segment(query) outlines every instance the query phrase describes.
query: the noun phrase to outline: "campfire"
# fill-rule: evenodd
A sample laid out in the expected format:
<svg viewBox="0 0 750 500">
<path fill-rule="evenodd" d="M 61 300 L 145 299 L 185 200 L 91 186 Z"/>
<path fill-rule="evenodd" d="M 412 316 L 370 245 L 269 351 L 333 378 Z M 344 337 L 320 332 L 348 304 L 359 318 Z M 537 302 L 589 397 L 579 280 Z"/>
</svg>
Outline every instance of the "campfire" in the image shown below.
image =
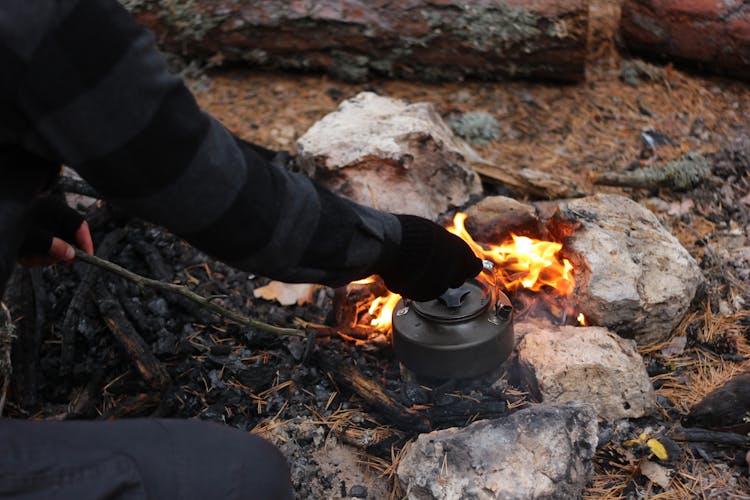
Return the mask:
<svg viewBox="0 0 750 500">
<path fill-rule="evenodd" d="M 545 316 L 556 324 L 567 324 L 572 321 L 583 326 L 588 325 L 583 312 L 575 311 L 569 300 L 573 295 L 576 283 L 573 264 L 567 259 L 561 257 L 563 243 L 510 234 L 510 238 L 497 244 L 478 243 L 466 228 L 467 213 L 458 212 L 447 230 L 466 241 L 478 257 L 493 264 L 492 270 L 486 269 L 477 277 L 488 286 L 499 289 L 511 298 L 517 317 L 528 315 Z M 374 286 L 379 280 L 373 276 L 350 284 L 354 288 L 371 287 L 372 293 L 363 295 L 355 293 L 356 306 L 350 326 L 354 329 L 364 331 L 370 330 L 374 335 L 391 333 L 393 313 L 401 296 L 384 290 L 382 286 Z"/>
</svg>

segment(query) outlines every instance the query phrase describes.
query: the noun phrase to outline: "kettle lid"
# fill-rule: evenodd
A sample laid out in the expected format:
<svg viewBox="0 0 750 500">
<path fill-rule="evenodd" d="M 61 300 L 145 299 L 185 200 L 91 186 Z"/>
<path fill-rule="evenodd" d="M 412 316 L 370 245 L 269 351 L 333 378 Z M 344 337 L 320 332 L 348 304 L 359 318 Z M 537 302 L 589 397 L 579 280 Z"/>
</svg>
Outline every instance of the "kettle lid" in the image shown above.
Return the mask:
<svg viewBox="0 0 750 500">
<path fill-rule="evenodd" d="M 482 314 L 491 303 L 492 295 L 489 286 L 477 279 L 470 279 L 459 287 L 449 289 L 436 299 L 422 302 L 413 302 L 413 307 L 418 314 L 426 319 L 442 322 L 448 322 L 461 321 L 473 318 Z"/>
</svg>

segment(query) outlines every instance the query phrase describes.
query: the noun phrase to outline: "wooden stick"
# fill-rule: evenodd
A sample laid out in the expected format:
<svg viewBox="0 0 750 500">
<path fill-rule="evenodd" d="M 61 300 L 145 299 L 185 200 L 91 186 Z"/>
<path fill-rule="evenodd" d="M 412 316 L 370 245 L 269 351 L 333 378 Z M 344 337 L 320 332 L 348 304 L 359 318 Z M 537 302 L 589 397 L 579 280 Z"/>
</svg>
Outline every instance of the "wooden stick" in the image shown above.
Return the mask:
<svg viewBox="0 0 750 500">
<path fill-rule="evenodd" d="M 223 307 L 211 301 L 183 286 L 159 281 L 136 274 L 109 261 L 84 253 L 76 248 L 76 258 L 81 261 L 101 268 L 133 282 L 140 287 L 148 287 L 177 294 L 182 296 L 202 306 L 211 311 L 240 324 L 279 335 L 288 335 L 306 338 L 307 334 L 303 331 L 298 329 L 278 327 L 243 315 Z"/>
</svg>

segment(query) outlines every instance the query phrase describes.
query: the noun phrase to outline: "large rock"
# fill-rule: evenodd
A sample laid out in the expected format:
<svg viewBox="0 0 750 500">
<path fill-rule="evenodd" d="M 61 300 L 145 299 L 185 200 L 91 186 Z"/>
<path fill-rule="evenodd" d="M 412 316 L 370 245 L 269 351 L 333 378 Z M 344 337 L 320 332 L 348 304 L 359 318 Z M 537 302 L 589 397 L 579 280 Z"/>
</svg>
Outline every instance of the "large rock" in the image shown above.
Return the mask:
<svg viewBox="0 0 750 500">
<path fill-rule="evenodd" d="M 459 206 L 467 202 L 470 195 L 481 192 L 481 183 L 478 176 L 465 161 L 467 145 L 455 136 L 431 104 L 425 103 L 412 104 L 367 92 L 363 92 L 341 104 L 338 110 L 326 116 L 311 127 L 298 141 L 298 162 L 305 172 L 337 192 L 357 202 L 387 211 L 409 213 L 434 219 L 449 208 Z"/>
<path fill-rule="evenodd" d="M 569 226 L 571 222 L 580 225 L 564 242 L 567 256 L 577 269 L 575 300 L 592 325 L 605 326 L 624 336 L 635 338 L 638 344 L 665 340 L 682 319 L 704 278 L 696 261 L 678 241 L 660 223 L 653 213 L 628 198 L 617 195 L 597 195 L 560 203 L 557 216 Z"/>
<path fill-rule="evenodd" d="M 545 403 L 584 402 L 593 405 L 601 418 L 610 421 L 626 418 L 637 418 L 652 413 L 656 408 L 655 393 L 641 357 L 633 340 L 624 339 L 604 328 L 598 327 L 541 327 L 537 323 L 534 330 L 524 335 L 517 348 L 517 361 L 521 378 Z"/>
<path fill-rule="evenodd" d="M 496 499 L 579 498 L 592 470 L 591 462 L 598 440 L 596 414 L 590 405 L 536 405 L 519 411 L 506 418 L 476 422 L 464 428 L 453 428 L 420 435 L 408 448 L 399 463 L 397 474 L 408 499 Z"/>
<path fill-rule="evenodd" d="M 375 75 L 405 78 L 459 80 L 469 76 L 495 80 L 511 77 L 549 78 L 566 81 L 584 80 L 588 25 L 588 0 L 493 0 L 480 2 L 417 0 L 404 1 L 320 0 L 313 2 L 278 0 L 253 1 L 249 0 L 121 0 L 141 23 L 155 31 L 162 46 L 169 50 L 191 56 L 211 57 L 216 61 L 248 62 L 267 67 L 325 71 L 339 78 L 363 81 Z"/>
<path fill-rule="evenodd" d="M 625 0 L 622 6 L 621 31 L 624 42 L 631 50 L 652 58 L 665 58 L 692 63 L 710 71 L 724 72 L 745 79 L 750 79 L 750 3 L 740 0 Z"/>
</svg>

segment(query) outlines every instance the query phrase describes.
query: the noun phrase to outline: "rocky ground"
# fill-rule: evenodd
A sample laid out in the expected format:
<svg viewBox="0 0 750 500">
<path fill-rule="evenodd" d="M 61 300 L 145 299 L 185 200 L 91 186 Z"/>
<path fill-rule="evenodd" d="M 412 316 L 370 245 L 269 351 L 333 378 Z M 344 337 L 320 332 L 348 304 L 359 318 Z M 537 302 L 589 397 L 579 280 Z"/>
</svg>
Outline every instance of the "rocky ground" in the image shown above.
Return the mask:
<svg viewBox="0 0 750 500">
<path fill-rule="evenodd" d="M 669 66 L 656 66 L 620 55 L 610 25 L 616 10 L 603 1 L 594 11 L 587 82 L 566 87 L 535 82 L 469 82 L 434 84 L 394 81 L 347 84 L 314 75 L 260 72 L 232 67 L 205 71 L 195 65 L 182 68 L 201 104 L 241 137 L 270 148 L 295 152 L 295 139 L 345 99 L 365 90 L 414 102 L 429 101 L 488 159 L 503 164 L 565 174 L 578 180 L 585 192 L 621 192 L 649 208 L 699 262 L 709 283 L 669 343 L 640 346 L 662 406 L 661 416 L 602 429 L 594 476 L 585 494 L 593 498 L 689 497 L 748 498 L 747 448 L 684 446 L 662 463 L 673 473 L 670 486 L 662 487 L 639 469 L 640 459 L 649 453 L 648 447 L 623 446 L 642 432 L 653 434 L 680 421 L 704 395 L 750 367 L 747 305 L 750 295 L 750 136 L 746 121 L 750 107 L 750 88 L 746 83 L 684 72 Z M 422 387 L 399 382 L 399 369 L 386 343 L 357 344 L 334 336 L 315 339 L 284 338 L 231 324 L 175 297 L 121 282 L 79 264 L 18 274 L 12 300 L 24 342 L 14 347 L 15 383 L 4 413 L 16 418 L 109 418 L 153 415 L 214 420 L 268 436 L 280 446 L 292 465 L 294 485 L 300 498 L 376 498 L 399 497 L 393 474 L 403 448 L 418 432 L 418 426 L 400 423 L 367 405 L 332 375 L 336 360 L 353 361 L 365 375 L 391 390 L 404 404 L 419 405 L 429 422 L 439 428 L 475 418 L 502 415 L 524 404 L 523 388 Z M 268 281 L 214 262 L 163 231 L 96 204 L 87 209 L 97 245 L 113 261 L 142 274 L 186 285 L 232 308 L 277 325 L 294 327 L 296 319 L 325 324 L 333 313 L 333 290 L 317 290 L 312 305 L 284 306 L 254 298 L 252 291 Z M 696 186 L 678 191 L 668 185 L 639 188 L 607 187 L 591 183 L 597 173 L 626 172 L 677 159 L 690 151 L 710 157 L 712 175 Z M 132 354 L 110 334 L 98 303 L 81 283 L 90 279 L 97 298 L 110 296 L 167 372 L 150 380 L 135 368 Z M 451 394 L 479 394 L 480 407 L 456 407 Z M 482 120 L 462 127 L 461 116 L 482 111 Z M 508 194 L 502 187 L 487 183 L 484 194 Z"/>
</svg>

